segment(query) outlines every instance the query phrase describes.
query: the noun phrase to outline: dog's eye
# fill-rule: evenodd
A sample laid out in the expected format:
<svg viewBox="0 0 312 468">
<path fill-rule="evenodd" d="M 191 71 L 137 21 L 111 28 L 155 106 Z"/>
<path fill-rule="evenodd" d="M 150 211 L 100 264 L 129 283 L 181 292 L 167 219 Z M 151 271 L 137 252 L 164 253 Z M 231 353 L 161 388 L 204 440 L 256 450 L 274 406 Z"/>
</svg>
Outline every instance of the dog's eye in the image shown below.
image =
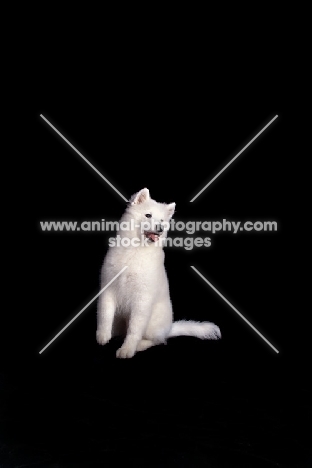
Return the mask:
<svg viewBox="0 0 312 468">
<path fill-rule="evenodd" d="M 165 220 L 161 219 L 160 222 L 163 222 Z"/>
<path fill-rule="evenodd" d="M 147 214 L 145 215 L 147 218 L 151 218 L 153 216 L 151 214 Z"/>
</svg>

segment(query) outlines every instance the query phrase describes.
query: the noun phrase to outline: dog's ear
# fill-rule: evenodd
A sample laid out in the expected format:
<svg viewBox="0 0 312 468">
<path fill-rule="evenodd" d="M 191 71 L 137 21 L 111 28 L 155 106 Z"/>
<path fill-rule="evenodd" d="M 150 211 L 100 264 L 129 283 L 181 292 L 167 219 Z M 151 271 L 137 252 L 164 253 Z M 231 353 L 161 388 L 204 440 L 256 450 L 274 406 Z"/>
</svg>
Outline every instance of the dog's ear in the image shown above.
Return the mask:
<svg viewBox="0 0 312 468">
<path fill-rule="evenodd" d="M 149 190 L 146 188 L 144 188 L 137 193 L 132 196 L 130 200 L 130 204 L 133 205 L 141 204 L 142 203 L 150 199 L 150 197 Z"/>
<path fill-rule="evenodd" d="M 170 203 L 172 204 L 167 204 L 167 211 L 169 216 L 169 220 L 172 217 L 175 211 L 175 208 L 176 204 L 174 203 Z"/>
</svg>

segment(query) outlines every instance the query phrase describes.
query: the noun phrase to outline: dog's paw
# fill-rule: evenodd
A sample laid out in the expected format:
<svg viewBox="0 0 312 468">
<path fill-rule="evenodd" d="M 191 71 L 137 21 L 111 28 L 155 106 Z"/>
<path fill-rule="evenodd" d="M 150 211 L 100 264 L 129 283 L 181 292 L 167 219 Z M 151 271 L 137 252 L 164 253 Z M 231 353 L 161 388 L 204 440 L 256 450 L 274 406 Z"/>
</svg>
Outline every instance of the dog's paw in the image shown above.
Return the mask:
<svg viewBox="0 0 312 468">
<path fill-rule="evenodd" d="M 123 344 L 117 351 L 116 353 L 116 357 L 119 358 L 132 358 L 134 355 L 136 351 L 136 345 L 127 344 Z"/>
<path fill-rule="evenodd" d="M 96 333 L 96 339 L 99 345 L 104 345 L 110 341 L 111 337 L 111 333 L 104 330 L 97 330 Z"/>
</svg>

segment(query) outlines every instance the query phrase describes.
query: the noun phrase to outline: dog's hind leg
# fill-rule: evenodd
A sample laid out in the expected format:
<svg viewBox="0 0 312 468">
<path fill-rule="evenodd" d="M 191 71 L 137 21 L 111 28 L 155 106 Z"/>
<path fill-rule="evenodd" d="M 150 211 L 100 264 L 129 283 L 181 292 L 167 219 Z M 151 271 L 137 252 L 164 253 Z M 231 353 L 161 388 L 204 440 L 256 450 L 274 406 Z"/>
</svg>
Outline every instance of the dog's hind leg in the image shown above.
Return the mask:
<svg viewBox="0 0 312 468">
<path fill-rule="evenodd" d="M 172 309 L 171 304 L 169 300 L 158 302 L 158 303 L 154 305 L 152 314 L 149 321 L 144 333 L 143 338 L 147 340 L 151 340 L 154 344 L 158 344 L 165 343 L 172 326 Z"/>
<path fill-rule="evenodd" d="M 116 309 L 116 302 L 114 296 L 111 291 L 106 290 L 100 295 L 98 303 L 97 320 L 97 325 L 96 338 L 98 343 L 102 345 L 106 344 L 110 340 L 112 336 L 112 329 L 114 317 Z"/>
<path fill-rule="evenodd" d="M 151 347 L 160 344 L 156 342 L 151 340 L 143 339 L 138 343 L 136 350 L 137 352 L 146 350 L 147 349 Z"/>
</svg>

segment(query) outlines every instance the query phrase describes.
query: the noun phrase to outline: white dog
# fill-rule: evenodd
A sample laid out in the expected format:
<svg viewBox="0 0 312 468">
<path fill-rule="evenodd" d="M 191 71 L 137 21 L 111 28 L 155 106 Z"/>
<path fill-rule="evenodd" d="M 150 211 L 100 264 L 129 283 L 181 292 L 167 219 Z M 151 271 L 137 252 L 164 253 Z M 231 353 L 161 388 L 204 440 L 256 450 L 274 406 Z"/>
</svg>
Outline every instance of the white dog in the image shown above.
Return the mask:
<svg viewBox="0 0 312 468">
<path fill-rule="evenodd" d="M 173 323 L 173 316 L 167 276 L 164 266 L 164 255 L 162 244 L 169 226 L 169 221 L 175 211 L 175 203 L 168 204 L 156 202 L 150 198 L 148 189 L 144 188 L 132 197 L 123 216 L 120 221 L 117 236 L 111 244 L 103 264 L 101 278 L 101 286 L 102 290 L 126 265 L 128 267 L 99 295 L 96 339 L 99 344 L 104 345 L 114 336 L 120 335 L 125 336 L 125 340 L 117 352 L 117 358 L 132 358 L 137 351 L 142 351 L 152 346 L 165 343 L 168 338 L 183 335 L 193 336 L 203 339 L 217 339 L 221 337 L 219 328 L 211 322 L 178 321 Z M 147 224 L 152 227 L 146 228 Z"/>
</svg>

